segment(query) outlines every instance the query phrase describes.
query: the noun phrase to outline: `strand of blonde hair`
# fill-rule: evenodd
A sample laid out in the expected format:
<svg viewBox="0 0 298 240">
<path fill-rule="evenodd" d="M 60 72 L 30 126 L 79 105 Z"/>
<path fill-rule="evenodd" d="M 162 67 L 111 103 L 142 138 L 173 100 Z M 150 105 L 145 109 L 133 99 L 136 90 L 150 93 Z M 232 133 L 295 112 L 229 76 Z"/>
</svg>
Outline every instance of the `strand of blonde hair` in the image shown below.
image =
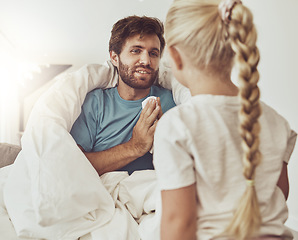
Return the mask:
<svg viewBox="0 0 298 240">
<path fill-rule="evenodd" d="M 248 239 L 257 234 L 262 221 L 254 181 L 256 168 L 261 161 L 261 154 L 259 150 L 259 138 L 260 126 L 258 121 L 261 111 L 259 100 L 260 96 L 260 92 L 257 85 L 259 78 L 257 67 L 259 60 L 259 53 L 256 44 L 256 31 L 252 21 L 252 13 L 244 6 L 238 3 L 232 11 L 231 20 L 229 24 L 229 34 L 232 48 L 235 53 L 235 60 L 239 70 L 239 74 L 238 78 L 239 84 L 239 97 L 241 104 L 241 109 L 239 114 L 240 126 L 240 132 L 242 140 L 243 158 L 243 174 L 248 183 L 245 191 L 239 202 L 232 219 L 225 233 L 240 240 Z"/>
</svg>

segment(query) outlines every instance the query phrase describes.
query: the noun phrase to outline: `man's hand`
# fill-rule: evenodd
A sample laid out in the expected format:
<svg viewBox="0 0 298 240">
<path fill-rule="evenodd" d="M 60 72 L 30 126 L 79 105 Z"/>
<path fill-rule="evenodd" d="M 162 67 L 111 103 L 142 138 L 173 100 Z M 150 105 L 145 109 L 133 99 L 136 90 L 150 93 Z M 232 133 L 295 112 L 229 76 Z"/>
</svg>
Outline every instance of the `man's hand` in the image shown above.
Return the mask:
<svg viewBox="0 0 298 240">
<path fill-rule="evenodd" d="M 157 100 L 149 101 L 148 103 L 142 111 L 139 119 L 133 130 L 132 137 L 129 141 L 115 146 L 109 149 L 103 151 L 95 152 L 87 152 L 79 145 L 79 147 L 84 153 L 90 162 L 97 171 L 99 175 L 119 169 L 124 166 L 147 153 L 151 148 L 153 144 L 154 133 L 158 119 L 162 116 L 162 112 L 160 104 L 160 100 L 158 97 Z"/>
<path fill-rule="evenodd" d="M 157 103 L 160 108 L 160 111 L 158 115 L 158 119 L 160 119 L 161 118 L 163 114 L 160 101 L 160 97 L 157 97 Z"/>
<path fill-rule="evenodd" d="M 141 156 L 148 152 L 152 147 L 153 143 L 154 135 L 155 130 L 158 119 L 162 116 L 162 112 L 159 98 L 156 99 L 158 100 L 152 100 L 154 99 L 149 100 L 145 107 L 142 111 L 139 119 L 133 130 L 132 137 L 129 142 L 132 144 L 132 148 L 137 152 L 135 153 Z"/>
</svg>

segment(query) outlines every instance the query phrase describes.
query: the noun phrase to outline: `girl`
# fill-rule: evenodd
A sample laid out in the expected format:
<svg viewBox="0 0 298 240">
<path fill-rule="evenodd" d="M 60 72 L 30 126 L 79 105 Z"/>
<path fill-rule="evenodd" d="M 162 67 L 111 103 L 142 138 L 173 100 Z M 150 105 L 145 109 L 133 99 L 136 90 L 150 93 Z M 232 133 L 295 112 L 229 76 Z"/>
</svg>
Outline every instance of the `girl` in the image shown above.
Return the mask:
<svg viewBox="0 0 298 240">
<path fill-rule="evenodd" d="M 154 162 L 162 199 L 161 239 L 241 239 L 292 239 L 291 232 L 283 225 L 287 218 L 286 200 L 288 195 L 287 163 L 295 145 L 296 135 L 290 128 L 286 120 L 268 106 L 259 100 L 258 73 L 259 52 L 256 43 L 257 36 L 251 11 L 238 0 L 224 0 L 220 2 L 213 0 L 175 0 L 168 13 L 165 24 L 165 34 L 169 52 L 172 60 L 172 69 L 177 80 L 190 90 L 192 96 L 190 101 L 174 108 L 165 114 L 158 123 L 154 139 Z M 231 80 L 231 72 L 235 63 L 238 70 L 238 88 Z"/>
</svg>

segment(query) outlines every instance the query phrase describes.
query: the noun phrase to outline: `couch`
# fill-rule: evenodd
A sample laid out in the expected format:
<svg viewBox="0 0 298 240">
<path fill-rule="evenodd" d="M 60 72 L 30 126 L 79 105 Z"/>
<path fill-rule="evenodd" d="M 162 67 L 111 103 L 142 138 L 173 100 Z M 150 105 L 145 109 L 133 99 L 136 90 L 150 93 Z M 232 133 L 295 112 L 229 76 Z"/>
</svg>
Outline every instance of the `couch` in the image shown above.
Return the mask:
<svg viewBox="0 0 298 240">
<path fill-rule="evenodd" d="M 12 164 L 15 160 L 17 156 L 21 149 L 21 147 L 20 146 L 6 143 L 0 143 L 0 168 L 1 168 L 8 165 Z"/>
</svg>

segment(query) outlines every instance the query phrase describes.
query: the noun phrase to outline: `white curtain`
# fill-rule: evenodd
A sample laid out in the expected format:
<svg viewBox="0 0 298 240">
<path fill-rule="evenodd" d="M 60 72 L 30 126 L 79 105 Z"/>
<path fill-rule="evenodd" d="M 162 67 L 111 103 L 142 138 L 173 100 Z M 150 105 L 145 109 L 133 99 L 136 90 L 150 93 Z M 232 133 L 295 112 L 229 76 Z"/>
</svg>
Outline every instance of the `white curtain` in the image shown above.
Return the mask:
<svg viewBox="0 0 298 240">
<path fill-rule="evenodd" d="M 19 145 L 19 114 L 18 91 L 18 65 L 13 46 L 9 42 L 5 37 L 0 30 L 0 142 L 4 142 Z"/>
</svg>

